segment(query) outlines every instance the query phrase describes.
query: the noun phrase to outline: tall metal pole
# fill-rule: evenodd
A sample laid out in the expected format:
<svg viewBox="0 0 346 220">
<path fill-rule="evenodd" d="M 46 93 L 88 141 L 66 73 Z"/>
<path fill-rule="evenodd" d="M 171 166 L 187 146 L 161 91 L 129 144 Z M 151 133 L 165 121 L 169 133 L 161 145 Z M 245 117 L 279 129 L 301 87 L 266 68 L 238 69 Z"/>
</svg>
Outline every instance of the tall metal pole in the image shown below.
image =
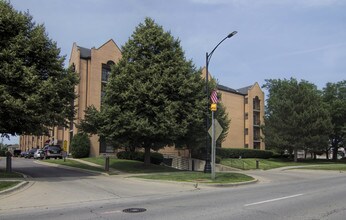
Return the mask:
<svg viewBox="0 0 346 220">
<path fill-rule="evenodd" d="M 208 69 L 210 60 L 214 52 L 220 44 L 228 38 L 230 38 L 236 34 L 237 34 L 237 31 L 233 31 L 233 32 L 229 34 L 216 45 L 212 51 L 208 54 L 208 51 L 206 54 L 206 95 L 207 101 L 206 128 L 206 161 L 205 165 L 204 170 L 205 173 L 209 173 L 211 172 L 210 155 L 210 140 L 208 132 L 209 126 L 209 110 L 210 106 L 209 91 L 208 85 L 209 79 L 209 74 Z"/>
<path fill-rule="evenodd" d="M 212 158 L 212 172 L 211 177 L 214 181 L 215 177 L 215 173 L 216 169 L 215 170 L 215 165 L 216 155 L 215 157 L 216 146 L 215 129 L 215 119 L 214 115 L 215 111 L 212 111 L 212 154 L 211 152 Z"/>
<path fill-rule="evenodd" d="M 209 140 L 210 140 L 208 132 L 209 126 L 209 110 L 210 106 L 209 95 L 209 85 L 208 87 L 209 77 L 208 69 L 209 61 L 209 55 L 207 51 L 206 56 L 206 90 L 207 106 L 206 123 L 206 161 L 204 171 L 205 173 L 209 173 L 211 172 L 210 155 L 210 150 L 209 152 L 210 145 Z"/>
</svg>

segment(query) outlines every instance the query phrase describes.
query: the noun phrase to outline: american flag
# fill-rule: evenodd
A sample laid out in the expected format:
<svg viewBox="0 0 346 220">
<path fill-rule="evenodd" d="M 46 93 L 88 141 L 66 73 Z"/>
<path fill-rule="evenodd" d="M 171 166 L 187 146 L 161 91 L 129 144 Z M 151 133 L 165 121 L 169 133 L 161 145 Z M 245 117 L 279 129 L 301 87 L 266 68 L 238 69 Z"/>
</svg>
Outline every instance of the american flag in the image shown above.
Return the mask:
<svg viewBox="0 0 346 220">
<path fill-rule="evenodd" d="M 218 101 L 217 92 L 216 90 L 213 90 L 210 97 L 212 103 L 213 103 L 217 104 L 219 100 Z"/>
</svg>

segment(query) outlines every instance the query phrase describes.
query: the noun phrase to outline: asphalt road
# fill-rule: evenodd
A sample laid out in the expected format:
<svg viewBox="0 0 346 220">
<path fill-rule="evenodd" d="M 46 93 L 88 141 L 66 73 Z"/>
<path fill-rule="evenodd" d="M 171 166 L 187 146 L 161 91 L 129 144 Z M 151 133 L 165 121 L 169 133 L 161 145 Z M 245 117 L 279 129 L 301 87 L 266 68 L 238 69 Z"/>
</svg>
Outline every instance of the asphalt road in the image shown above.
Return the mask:
<svg viewBox="0 0 346 220">
<path fill-rule="evenodd" d="M 37 167 L 28 186 L 14 193 L 0 197 L 0 219 L 176 219 L 254 219 L 258 220 L 285 219 L 346 219 L 346 173 L 336 172 L 293 170 L 252 171 L 247 172 L 260 180 L 258 184 L 220 188 L 200 186 L 196 189 L 192 184 L 177 184 L 157 182 L 152 182 L 117 176 L 100 176 L 52 167 L 47 167 L 28 161 L 18 159 L 13 165 L 28 166 Z M 144 211 L 137 213 L 123 212 L 130 208 L 144 208 L 131 211 Z M 39 169 L 41 174 L 35 174 Z M 41 168 L 45 170 L 43 175 Z"/>
</svg>

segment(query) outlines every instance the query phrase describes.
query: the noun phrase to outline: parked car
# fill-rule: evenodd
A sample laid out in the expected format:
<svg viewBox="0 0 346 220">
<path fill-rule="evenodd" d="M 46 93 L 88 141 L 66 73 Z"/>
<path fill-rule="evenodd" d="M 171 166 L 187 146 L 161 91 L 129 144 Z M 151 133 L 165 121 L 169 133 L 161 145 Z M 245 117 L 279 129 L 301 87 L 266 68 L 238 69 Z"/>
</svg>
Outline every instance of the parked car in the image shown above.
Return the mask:
<svg viewBox="0 0 346 220">
<path fill-rule="evenodd" d="M 23 151 L 20 153 L 20 157 L 26 157 L 28 153 L 27 151 Z"/>
<path fill-rule="evenodd" d="M 25 158 L 29 158 L 29 159 L 34 157 L 34 153 L 36 152 L 37 148 L 34 148 L 30 149 L 25 157 Z"/>
<path fill-rule="evenodd" d="M 34 154 L 34 159 L 43 159 L 44 157 L 44 153 L 43 149 L 37 149 Z"/>
<path fill-rule="evenodd" d="M 15 157 L 19 157 L 21 154 L 21 150 L 14 150 L 13 153 L 14 158 Z"/>
<path fill-rule="evenodd" d="M 60 158 L 61 160 L 63 156 L 62 154 L 62 150 L 60 146 L 58 145 L 46 145 L 43 149 L 44 157 L 45 159 L 56 158 L 54 159 Z"/>
</svg>

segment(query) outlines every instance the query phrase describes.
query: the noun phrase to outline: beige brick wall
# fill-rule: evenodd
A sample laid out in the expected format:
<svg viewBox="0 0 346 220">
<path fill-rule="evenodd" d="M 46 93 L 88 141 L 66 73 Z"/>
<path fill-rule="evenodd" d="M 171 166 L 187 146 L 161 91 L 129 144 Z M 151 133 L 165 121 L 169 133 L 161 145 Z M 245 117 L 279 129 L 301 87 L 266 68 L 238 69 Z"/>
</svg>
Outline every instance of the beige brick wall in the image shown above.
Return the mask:
<svg viewBox="0 0 346 220">
<path fill-rule="evenodd" d="M 107 64 L 108 61 L 112 61 L 116 64 L 121 57 L 121 52 L 117 45 L 115 44 L 113 40 L 110 40 L 98 48 L 91 48 L 91 59 L 86 60 L 84 59 L 80 59 L 80 53 L 76 45 L 74 45 L 72 51 L 70 60 L 70 64 L 75 63 L 76 67 L 76 71 L 80 76 L 80 82 L 76 89 L 78 97 L 76 101 L 77 107 L 77 118 L 74 122 L 78 124 L 80 120 L 84 118 L 85 113 L 84 112 L 87 107 L 92 105 L 99 109 L 101 105 L 101 86 L 102 68 L 102 64 Z M 99 143 L 99 137 L 95 135 L 90 137 L 91 148 L 90 151 L 90 156 L 98 156 L 100 144 Z M 69 130 L 65 130 L 65 136 L 69 147 L 69 133 L 68 135 Z M 78 132 L 76 127 L 74 127 L 73 132 L 74 136 Z"/>
<path fill-rule="evenodd" d="M 231 119 L 228 134 L 223 143 L 222 142 L 222 147 L 225 148 L 243 148 L 244 146 L 244 96 L 237 94 L 232 93 L 223 91 L 219 91 L 221 94 L 221 101 L 225 107 L 228 115 L 228 118 Z"/>
<path fill-rule="evenodd" d="M 249 141 L 248 139 L 249 144 L 249 148 L 253 148 L 253 138 L 253 122 L 254 124 L 253 117 L 253 98 L 254 100 L 256 96 L 259 98 L 260 102 L 260 121 L 262 126 L 264 122 L 264 101 L 265 99 L 264 94 L 259 85 L 257 84 L 259 83 L 255 83 L 251 89 L 249 90 L 248 97 L 248 106 L 247 110 L 249 113 L 249 119 L 247 125 L 247 126 L 249 129 L 249 136 L 248 134 Z M 260 149 L 264 150 L 265 149 L 265 145 L 262 139 L 260 145 L 261 145 Z M 263 137 L 262 131 L 260 131 L 260 136 Z"/>
</svg>

